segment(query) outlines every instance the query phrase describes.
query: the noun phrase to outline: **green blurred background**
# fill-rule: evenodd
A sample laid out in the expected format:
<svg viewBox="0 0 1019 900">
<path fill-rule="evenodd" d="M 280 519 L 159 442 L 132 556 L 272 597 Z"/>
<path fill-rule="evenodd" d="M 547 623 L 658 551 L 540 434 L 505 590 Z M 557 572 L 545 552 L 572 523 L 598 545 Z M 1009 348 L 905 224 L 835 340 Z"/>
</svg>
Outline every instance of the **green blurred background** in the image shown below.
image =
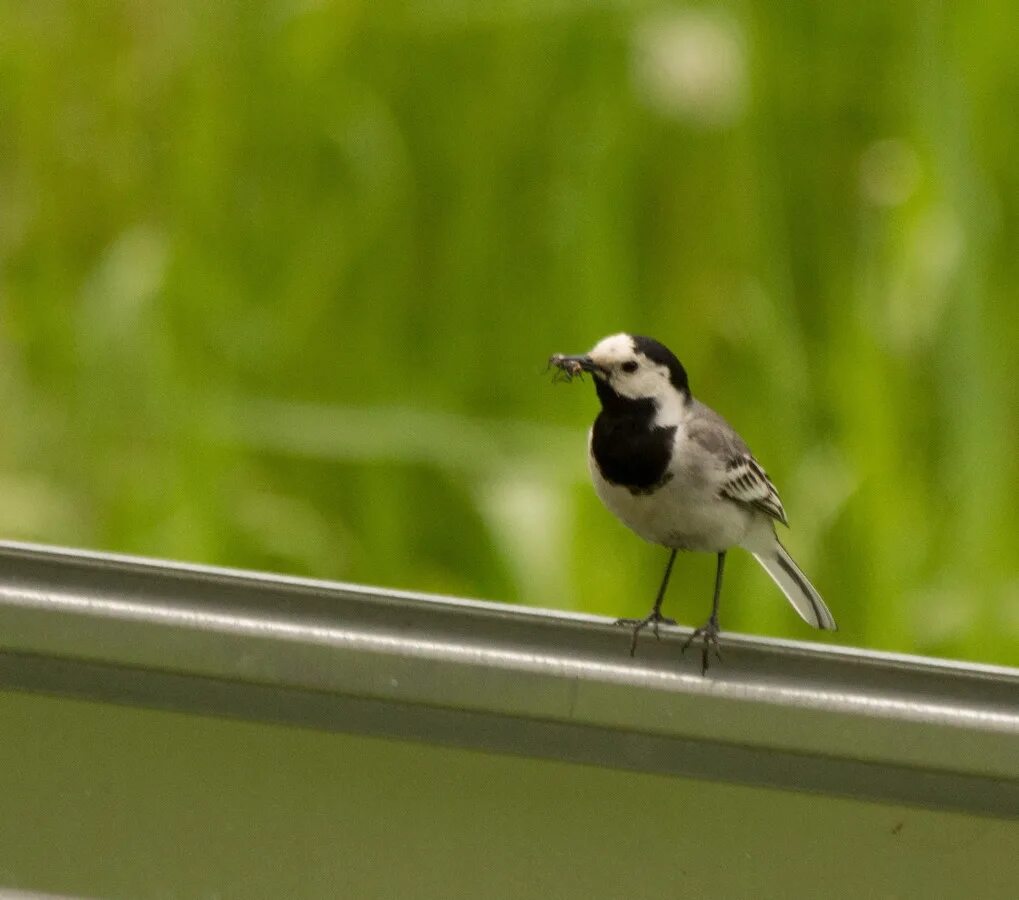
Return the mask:
<svg viewBox="0 0 1019 900">
<path fill-rule="evenodd" d="M 543 365 L 552 351 L 579 352 L 615 330 L 652 334 L 687 363 L 695 393 L 735 422 L 780 487 L 792 524 L 786 542 L 826 597 L 842 627 L 834 642 L 1019 664 L 1019 398 L 1014 375 L 1019 277 L 1019 57 L 1009 34 L 1013 3 L 736 3 L 688 6 L 567 0 L 352 2 L 0 2 L 0 532 L 2 536 L 621 615 L 647 610 L 666 552 L 640 543 L 600 507 L 587 481 L 584 432 L 597 407 L 590 385 L 553 385 Z M 727 628 L 813 639 L 749 556 L 732 555 L 722 619 Z M 708 614 L 713 559 L 689 556 L 677 567 L 667 611 L 694 625 Z"/>
</svg>

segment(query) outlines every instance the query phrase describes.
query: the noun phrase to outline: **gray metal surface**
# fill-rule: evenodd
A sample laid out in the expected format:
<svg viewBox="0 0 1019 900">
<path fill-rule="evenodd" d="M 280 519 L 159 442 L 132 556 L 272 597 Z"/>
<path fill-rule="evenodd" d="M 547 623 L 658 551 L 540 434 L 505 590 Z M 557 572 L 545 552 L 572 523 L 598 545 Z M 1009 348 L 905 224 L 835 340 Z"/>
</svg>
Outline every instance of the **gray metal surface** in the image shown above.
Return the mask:
<svg viewBox="0 0 1019 900">
<path fill-rule="evenodd" d="M 725 661 L 702 679 L 696 655 L 679 656 L 686 629 L 667 629 L 662 641 L 642 640 L 636 660 L 627 655 L 628 637 L 602 618 L 267 575 L 0 542 L 0 687 L 314 727 L 646 771 L 1019 818 L 1019 671 L 724 634 Z"/>
</svg>

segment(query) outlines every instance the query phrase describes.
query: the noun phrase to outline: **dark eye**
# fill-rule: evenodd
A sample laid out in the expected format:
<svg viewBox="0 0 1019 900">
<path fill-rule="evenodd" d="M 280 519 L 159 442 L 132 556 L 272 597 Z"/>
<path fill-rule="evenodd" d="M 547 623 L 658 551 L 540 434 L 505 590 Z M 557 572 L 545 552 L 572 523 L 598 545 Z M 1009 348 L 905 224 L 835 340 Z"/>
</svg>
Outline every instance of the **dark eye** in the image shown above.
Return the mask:
<svg viewBox="0 0 1019 900">
<path fill-rule="evenodd" d="M 632 373 L 636 371 L 638 367 L 638 363 L 633 360 L 629 360 L 631 361 L 624 362 L 621 367 L 624 372 L 628 373 Z"/>
</svg>

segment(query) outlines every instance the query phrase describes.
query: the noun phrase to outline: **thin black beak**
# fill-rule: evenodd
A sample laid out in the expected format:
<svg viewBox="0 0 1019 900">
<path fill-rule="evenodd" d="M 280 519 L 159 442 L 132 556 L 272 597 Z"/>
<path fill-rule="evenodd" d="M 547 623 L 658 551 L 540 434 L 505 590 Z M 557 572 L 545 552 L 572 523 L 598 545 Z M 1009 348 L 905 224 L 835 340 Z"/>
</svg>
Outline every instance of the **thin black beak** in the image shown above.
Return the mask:
<svg viewBox="0 0 1019 900">
<path fill-rule="evenodd" d="M 554 354 L 549 361 L 550 365 L 560 369 L 572 376 L 584 371 L 593 373 L 599 371 L 597 364 L 587 355 L 572 355 Z"/>
</svg>

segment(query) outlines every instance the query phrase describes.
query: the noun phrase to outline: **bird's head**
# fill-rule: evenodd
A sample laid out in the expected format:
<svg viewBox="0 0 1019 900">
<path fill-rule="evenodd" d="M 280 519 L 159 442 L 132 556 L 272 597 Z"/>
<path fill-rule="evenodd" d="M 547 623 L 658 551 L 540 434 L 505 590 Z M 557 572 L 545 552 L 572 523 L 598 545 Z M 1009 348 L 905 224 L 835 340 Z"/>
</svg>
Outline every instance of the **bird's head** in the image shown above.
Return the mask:
<svg viewBox="0 0 1019 900">
<path fill-rule="evenodd" d="M 689 400 L 690 393 L 686 371 L 674 354 L 662 344 L 651 338 L 620 333 L 604 338 L 587 354 L 570 356 L 557 354 L 549 361 L 570 376 L 589 371 L 594 377 L 597 391 L 603 406 L 608 409 L 618 404 L 653 401 L 660 414 L 681 410 Z"/>
</svg>

